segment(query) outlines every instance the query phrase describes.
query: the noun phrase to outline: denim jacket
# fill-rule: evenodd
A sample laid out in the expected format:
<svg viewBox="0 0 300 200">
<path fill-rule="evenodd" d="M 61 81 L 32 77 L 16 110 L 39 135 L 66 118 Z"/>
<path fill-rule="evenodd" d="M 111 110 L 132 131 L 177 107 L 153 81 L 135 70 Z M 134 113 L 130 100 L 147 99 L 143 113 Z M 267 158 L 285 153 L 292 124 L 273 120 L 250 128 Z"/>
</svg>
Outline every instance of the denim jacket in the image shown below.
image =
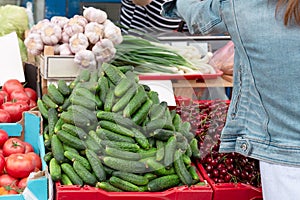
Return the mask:
<svg viewBox="0 0 300 200">
<path fill-rule="evenodd" d="M 178 0 L 168 2 L 163 5 L 162 16 L 173 18 L 179 17 L 185 20 L 191 33 L 205 34 L 214 33 L 229 33 L 235 45 L 234 74 L 232 98 L 228 112 L 226 124 L 221 135 L 220 152 L 237 152 L 250 157 L 272 163 L 285 165 L 300 166 L 300 46 L 300 26 L 293 24 L 287 27 L 283 24 L 283 10 L 275 15 L 276 0 L 251 0 L 247 1 L 241 0 Z"/>
</svg>

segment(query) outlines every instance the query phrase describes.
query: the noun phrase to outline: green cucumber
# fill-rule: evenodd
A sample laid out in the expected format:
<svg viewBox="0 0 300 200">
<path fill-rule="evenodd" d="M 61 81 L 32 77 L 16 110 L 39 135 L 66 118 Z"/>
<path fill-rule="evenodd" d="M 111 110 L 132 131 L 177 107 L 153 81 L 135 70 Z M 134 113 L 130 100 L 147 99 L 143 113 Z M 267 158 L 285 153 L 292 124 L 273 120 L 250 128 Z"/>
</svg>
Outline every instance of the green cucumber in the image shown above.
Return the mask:
<svg viewBox="0 0 300 200">
<path fill-rule="evenodd" d="M 108 192 L 122 192 L 124 191 L 112 185 L 108 182 L 98 182 L 95 187 L 98 188 L 102 189 Z"/>
<path fill-rule="evenodd" d="M 100 76 L 98 80 L 99 91 L 99 95 L 98 95 L 100 98 L 102 102 L 104 102 L 106 98 L 106 95 L 109 89 L 108 81 L 106 77 L 102 76 Z"/>
<path fill-rule="evenodd" d="M 165 144 L 163 141 L 157 140 L 156 141 L 156 146 L 157 150 L 156 157 L 156 161 L 162 161 L 164 157 L 165 149 L 164 150 Z"/>
<path fill-rule="evenodd" d="M 114 94 L 114 87 L 112 87 L 108 90 L 104 103 L 104 111 L 110 112 L 111 110 L 112 112 L 112 109 L 115 97 Z"/>
<path fill-rule="evenodd" d="M 139 192 L 139 187 L 134 184 L 117 177 L 113 176 L 111 178 L 110 176 L 109 183 L 112 185 L 122 190 L 132 192 Z"/>
<path fill-rule="evenodd" d="M 133 84 L 133 81 L 129 79 L 126 77 L 124 78 L 122 78 L 116 86 L 114 91 L 114 95 L 118 97 L 120 97 L 124 95 L 129 89 Z"/>
<path fill-rule="evenodd" d="M 91 124 L 90 120 L 86 117 L 80 113 L 79 112 L 67 111 L 63 111 L 60 116 L 65 123 L 73 124 L 73 125 L 81 127 L 89 127 Z"/>
<path fill-rule="evenodd" d="M 85 107 L 84 107 L 80 105 L 70 105 L 67 110 L 68 111 L 73 111 L 81 113 L 83 115 L 90 120 L 91 124 L 98 122 L 98 120 L 96 114 L 90 110 Z"/>
<path fill-rule="evenodd" d="M 144 163 L 137 161 L 132 161 L 128 162 L 128 160 L 117 158 L 106 156 L 104 156 L 103 160 L 104 164 L 113 169 L 126 172 L 133 173 L 145 173 L 147 170 L 146 166 Z"/>
<path fill-rule="evenodd" d="M 64 95 L 65 96 L 66 96 L 70 95 L 71 91 L 70 87 L 68 86 L 65 80 L 61 79 L 59 81 L 58 79 L 57 87 L 60 93 Z"/>
<path fill-rule="evenodd" d="M 90 110 L 94 111 L 96 108 L 96 102 L 83 96 L 81 96 L 75 95 L 70 98 L 70 102 L 73 104 L 78 105 L 80 105 Z"/>
<path fill-rule="evenodd" d="M 90 70 L 88 69 L 81 69 L 81 71 L 80 71 L 78 76 L 79 78 L 80 83 L 81 82 L 85 82 L 89 81 L 90 77 Z"/>
<path fill-rule="evenodd" d="M 135 133 L 131 130 L 123 126 L 117 124 L 110 121 L 101 120 L 103 121 L 99 121 L 99 123 L 98 123 L 100 127 L 111 131 L 119 134 L 122 135 L 130 137 L 134 137 L 135 135 Z"/>
<path fill-rule="evenodd" d="M 147 94 L 149 98 L 153 103 L 154 104 L 159 104 L 160 102 L 158 95 L 158 92 L 152 90 L 147 93 Z"/>
<path fill-rule="evenodd" d="M 84 157 L 71 151 L 65 151 L 64 154 L 65 157 L 69 159 L 69 160 L 73 162 L 75 161 L 79 161 L 87 170 L 91 171 L 91 169 L 92 169 L 90 164 L 88 160 L 86 160 L 88 159 Z"/>
<path fill-rule="evenodd" d="M 141 159 L 141 157 L 139 153 L 129 152 L 131 151 L 126 151 L 114 148 L 107 146 L 106 145 L 105 151 L 105 155 L 109 156 L 123 159 L 128 160 L 137 160 Z"/>
<path fill-rule="evenodd" d="M 83 181 L 75 171 L 73 167 L 68 163 L 62 163 L 61 166 L 62 171 L 68 176 L 74 185 L 78 185 L 82 186 L 83 185 Z"/>
<path fill-rule="evenodd" d="M 201 158 L 200 150 L 198 146 L 198 140 L 195 138 L 193 138 L 190 143 L 190 145 L 192 152 L 192 157 L 199 159 Z"/>
<path fill-rule="evenodd" d="M 42 97 L 42 100 L 46 106 L 46 107 L 51 108 L 58 108 L 58 105 L 54 102 L 53 101 L 48 94 L 44 94 Z"/>
<path fill-rule="evenodd" d="M 135 128 L 133 128 L 130 130 L 134 133 L 134 137 L 137 142 L 141 147 L 145 149 L 149 149 L 150 147 L 150 146 L 149 142 L 147 138 L 142 132 Z"/>
<path fill-rule="evenodd" d="M 86 147 L 83 141 L 77 137 L 74 136 L 66 131 L 62 130 L 59 130 L 56 135 L 59 139 L 60 140 L 61 140 L 63 144 L 67 144 L 67 145 L 76 149 L 80 151 L 80 150 L 84 150 Z"/>
<path fill-rule="evenodd" d="M 134 70 L 134 66 L 130 65 L 124 65 L 122 66 L 117 66 L 119 70 L 125 74 L 129 71 L 133 71 Z"/>
<path fill-rule="evenodd" d="M 176 147 L 177 141 L 175 136 L 171 136 L 168 140 L 165 146 L 165 152 L 164 159 L 163 161 L 165 166 L 168 167 L 169 167 L 173 164 L 174 160 L 174 154 L 176 150 Z"/>
<path fill-rule="evenodd" d="M 93 174 L 88 170 L 77 160 L 76 159 L 73 163 L 73 166 L 74 170 L 79 176 L 83 181 L 85 183 L 91 186 L 95 186 L 97 182 L 97 180 L 94 174 Z"/>
<path fill-rule="evenodd" d="M 175 160 L 174 161 L 174 166 L 176 173 L 180 179 L 184 184 L 189 186 L 192 185 L 193 181 L 193 179 L 191 175 L 187 169 L 187 168 L 184 163 L 182 157 L 182 151 L 180 150 L 176 150 L 174 156 Z"/>
<path fill-rule="evenodd" d="M 158 175 L 161 176 L 173 174 L 175 174 L 175 172 L 174 168 L 171 168 L 167 169 L 164 165 L 159 162 L 158 162 L 153 158 L 151 158 L 146 161 L 146 165 L 150 167 L 149 168 L 153 171 L 153 173 Z"/>
<path fill-rule="evenodd" d="M 100 159 L 95 152 L 89 149 L 86 149 L 86 156 L 89 162 L 94 173 L 97 178 L 98 181 L 105 181 L 106 179 L 106 173 Z"/>
<path fill-rule="evenodd" d="M 61 181 L 63 185 L 73 185 L 73 184 L 71 180 L 67 175 L 63 173 L 61 176 Z"/>
<path fill-rule="evenodd" d="M 58 113 L 56 109 L 54 108 L 49 108 L 48 111 L 48 122 L 49 134 L 50 138 L 51 138 L 55 131 L 54 130 L 56 124 L 59 118 L 58 117 Z"/>
<path fill-rule="evenodd" d="M 123 73 L 115 66 L 111 64 L 105 63 L 103 63 L 102 66 L 103 69 L 105 74 L 110 80 L 114 85 L 117 85 L 121 79 L 126 77 L 124 73 Z"/>
<path fill-rule="evenodd" d="M 115 141 L 120 142 L 133 143 L 131 144 L 135 143 L 135 140 L 131 137 L 126 136 L 118 134 L 119 133 L 115 133 L 111 131 L 107 130 L 103 128 L 98 127 L 96 130 L 96 132 L 100 139 L 107 140 Z"/>
<path fill-rule="evenodd" d="M 143 104 L 148 98 L 148 97 L 143 87 L 144 86 L 139 85 L 137 89 L 137 93 L 136 93 L 125 107 L 123 111 L 123 116 L 125 117 L 129 117 L 133 115 Z"/>
<path fill-rule="evenodd" d="M 134 127 L 136 126 L 134 122 L 131 119 L 123 117 L 121 114 L 112 112 L 108 112 L 100 110 L 101 111 L 98 111 L 96 115 L 99 120 L 103 120 L 110 121 L 125 127 L 129 128 Z"/>
<path fill-rule="evenodd" d="M 143 103 L 143 104 L 137 112 L 133 114 L 132 121 L 133 121 L 137 124 L 139 125 L 143 123 L 143 120 L 144 122 L 150 110 L 153 103 L 152 104 L 152 100 L 148 99 L 147 99 L 145 103 Z"/>
<path fill-rule="evenodd" d="M 59 164 L 63 163 L 65 158 L 64 156 L 64 152 L 63 145 L 59 138 L 58 139 L 57 135 L 53 135 L 51 138 L 51 150 L 53 154 L 53 156 Z"/>
<path fill-rule="evenodd" d="M 148 184 L 148 190 L 153 192 L 158 191 L 160 191 L 168 189 L 176 186 L 179 185 L 180 181 L 179 177 L 177 175 L 173 174 L 174 175 L 168 175 L 164 176 L 151 180 Z"/>
<path fill-rule="evenodd" d="M 121 150 L 133 152 L 137 152 L 140 148 L 139 145 L 125 142 L 121 142 L 105 140 L 101 140 L 101 145 L 105 147 L 108 146 L 114 148 L 120 149 Z"/>
<path fill-rule="evenodd" d="M 47 121 L 48 117 L 48 108 L 45 104 L 41 99 L 38 99 L 37 101 L 37 105 L 38 109 L 40 112 L 43 118 L 45 118 Z"/>
<path fill-rule="evenodd" d="M 61 168 L 59 164 L 55 158 L 52 158 L 49 163 L 49 167 L 50 175 L 53 181 L 57 181 L 61 180 L 61 174 L 62 176 Z"/>
<path fill-rule="evenodd" d="M 134 96 L 136 94 L 137 90 L 137 85 L 135 84 L 133 84 L 127 92 L 117 101 L 115 103 L 112 108 L 112 112 L 118 112 L 125 108 L 125 107 L 130 101 Z"/>
<path fill-rule="evenodd" d="M 140 186 L 148 184 L 149 180 L 145 177 L 144 176 L 131 173 L 120 171 L 114 171 L 111 175 L 122 179 L 123 180 L 127 181 L 136 185 Z"/>
<path fill-rule="evenodd" d="M 59 91 L 56 86 L 52 83 L 51 82 L 48 86 L 47 90 L 48 92 L 48 94 L 52 101 L 58 105 L 62 105 L 64 102 L 64 97 Z"/>
</svg>

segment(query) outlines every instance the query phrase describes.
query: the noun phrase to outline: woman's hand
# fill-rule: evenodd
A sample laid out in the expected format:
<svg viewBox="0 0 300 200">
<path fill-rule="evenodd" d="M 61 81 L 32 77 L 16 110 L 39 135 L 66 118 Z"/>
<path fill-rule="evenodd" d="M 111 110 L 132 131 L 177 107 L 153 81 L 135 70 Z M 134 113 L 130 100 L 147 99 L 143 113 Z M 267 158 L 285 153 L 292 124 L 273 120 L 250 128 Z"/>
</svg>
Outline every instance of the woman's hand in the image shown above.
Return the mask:
<svg viewBox="0 0 300 200">
<path fill-rule="evenodd" d="M 153 1 L 151 0 L 132 0 L 132 2 L 136 5 L 141 6 L 145 6 L 151 3 Z"/>
</svg>

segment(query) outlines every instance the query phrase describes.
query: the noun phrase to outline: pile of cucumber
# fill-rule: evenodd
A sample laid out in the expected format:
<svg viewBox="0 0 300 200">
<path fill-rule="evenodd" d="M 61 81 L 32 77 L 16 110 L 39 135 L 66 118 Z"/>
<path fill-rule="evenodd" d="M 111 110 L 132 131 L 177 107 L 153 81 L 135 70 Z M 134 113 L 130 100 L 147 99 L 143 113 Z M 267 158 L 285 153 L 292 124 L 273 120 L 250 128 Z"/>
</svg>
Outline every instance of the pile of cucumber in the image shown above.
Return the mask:
<svg viewBox="0 0 300 200">
<path fill-rule="evenodd" d="M 134 74 L 131 66 L 117 67 L 113 65 L 104 63 L 100 68 L 94 71 L 82 70 L 75 80 L 70 83 L 60 79 L 56 84 L 48 84 L 48 91 L 36 102 L 44 120 L 44 139 L 46 150 L 45 160 L 48 164 L 51 177 L 54 181 L 59 181 L 65 185 L 88 185 L 106 190 L 119 192 L 124 191 L 138 192 L 147 191 L 162 191 L 176 186 L 202 184 L 196 169 L 191 160 L 200 156 L 197 140 L 190 131 L 191 127 L 189 122 L 182 122 L 180 116 L 173 110 L 169 110 L 167 103 L 159 101 L 158 94 L 145 85 L 139 84 L 138 76 Z"/>
</svg>

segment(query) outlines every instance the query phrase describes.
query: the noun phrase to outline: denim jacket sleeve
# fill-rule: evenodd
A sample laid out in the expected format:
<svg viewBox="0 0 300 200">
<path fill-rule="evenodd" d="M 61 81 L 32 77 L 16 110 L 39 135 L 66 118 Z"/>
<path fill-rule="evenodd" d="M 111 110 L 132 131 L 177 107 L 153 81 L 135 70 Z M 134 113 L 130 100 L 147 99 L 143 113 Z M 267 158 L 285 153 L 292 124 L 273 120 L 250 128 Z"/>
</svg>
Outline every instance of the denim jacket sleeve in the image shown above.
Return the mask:
<svg viewBox="0 0 300 200">
<path fill-rule="evenodd" d="M 227 0 L 202 0 L 204 1 L 196 0 L 174 0 L 166 2 L 162 6 L 162 16 L 169 18 L 182 18 L 186 23 L 191 34 L 200 34 L 219 33 L 223 33 L 227 32 L 226 27 L 222 18 L 222 9 L 221 11 L 222 2 Z"/>
</svg>

